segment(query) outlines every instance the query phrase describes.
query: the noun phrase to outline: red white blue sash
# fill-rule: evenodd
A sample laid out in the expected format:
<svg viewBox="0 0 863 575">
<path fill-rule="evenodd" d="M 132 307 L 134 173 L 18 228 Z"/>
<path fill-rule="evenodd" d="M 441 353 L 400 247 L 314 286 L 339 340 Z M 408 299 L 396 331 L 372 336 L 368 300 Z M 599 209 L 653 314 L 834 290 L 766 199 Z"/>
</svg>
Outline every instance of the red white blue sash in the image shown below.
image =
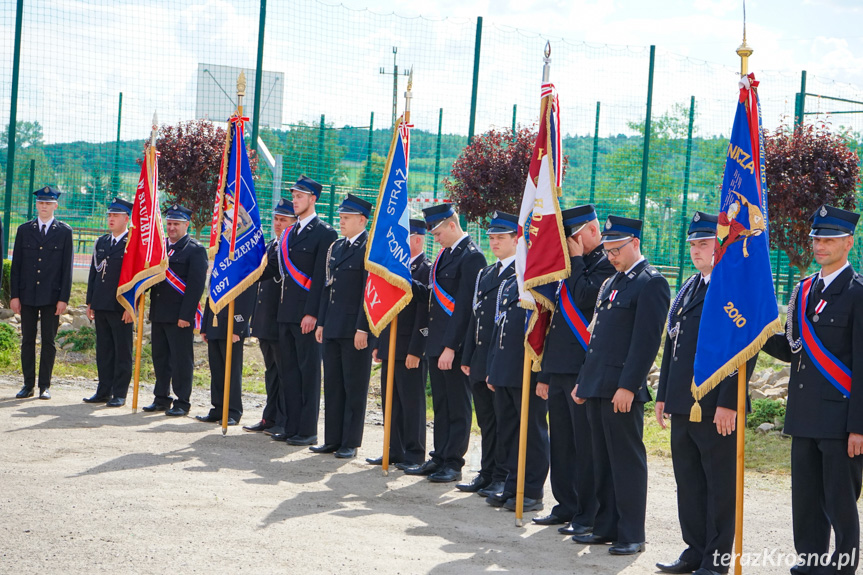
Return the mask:
<svg viewBox="0 0 863 575">
<path fill-rule="evenodd" d="M 566 322 L 576 339 L 583 348 L 587 351 L 591 338 L 591 334 L 588 330 L 588 322 L 575 304 L 569 291 L 565 281 L 562 281 L 560 286 L 559 295 L 559 307 Z"/>
<path fill-rule="evenodd" d="M 186 284 L 172 269 L 167 268 L 166 273 L 166 282 L 181 294 L 185 296 Z M 200 331 L 203 317 L 201 305 L 198 302 L 195 318 L 195 329 Z"/>
<path fill-rule="evenodd" d="M 289 252 L 289 238 L 293 230 L 298 224 L 297 223 L 285 232 L 280 246 L 281 258 L 284 265 L 284 269 L 294 282 L 305 291 L 309 291 L 312 283 L 312 279 L 297 268 L 290 259 Z"/>
<path fill-rule="evenodd" d="M 808 299 L 812 281 L 816 276 L 811 276 L 802 281 L 799 291 L 799 300 L 797 304 L 797 311 L 800 334 L 803 346 L 817 368 L 828 381 L 847 398 L 850 394 L 851 386 L 851 370 L 847 367 L 827 349 L 815 333 L 814 328 L 806 314 Z"/>
<path fill-rule="evenodd" d="M 448 316 L 452 316 L 453 312 L 454 312 L 455 302 L 454 298 L 444 290 L 436 280 L 436 269 L 441 256 L 446 250 L 442 249 L 437 256 L 431 271 L 431 286 L 436 300 Z"/>
</svg>

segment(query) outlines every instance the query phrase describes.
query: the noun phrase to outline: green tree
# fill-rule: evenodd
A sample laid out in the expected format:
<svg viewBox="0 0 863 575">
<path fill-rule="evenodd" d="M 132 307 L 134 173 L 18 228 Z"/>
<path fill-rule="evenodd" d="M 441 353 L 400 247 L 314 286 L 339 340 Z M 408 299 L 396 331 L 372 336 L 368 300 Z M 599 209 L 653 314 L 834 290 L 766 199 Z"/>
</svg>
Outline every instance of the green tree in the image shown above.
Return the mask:
<svg viewBox="0 0 863 575">
<path fill-rule="evenodd" d="M 24 122 L 16 122 L 16 149 L 26 148 L 32 146 L 39 146 L 43 145 L 43 131 L 39 121 L 31 122 Z M 0 138 L 0 148 L 7 148 L 9 136 L 9 124 L 7 124 Z"/>
<path fill-rule="evenodd" d="M 373 190 L 377 190 L 380 185 L 386 163 L 386 157 L 373 152 L 369 162 L 364 163 L 358 179 L 358 187 Z"/>
<path fill-rule="evenodd" d="M 320 122 L 309 124 L 300 122 L 287 130 L 262 130 L 261 135 L 272 154 L 283 154 L 283 181 L 286 188 L 303 174 L 326 186 L 331 184 L 342 185 L 347 182 L 347 175 L 341 163 L 346 151 L 338 142 L 338 130 L 331 124 L 325 124 L 322 131 Z"/>
</svg>

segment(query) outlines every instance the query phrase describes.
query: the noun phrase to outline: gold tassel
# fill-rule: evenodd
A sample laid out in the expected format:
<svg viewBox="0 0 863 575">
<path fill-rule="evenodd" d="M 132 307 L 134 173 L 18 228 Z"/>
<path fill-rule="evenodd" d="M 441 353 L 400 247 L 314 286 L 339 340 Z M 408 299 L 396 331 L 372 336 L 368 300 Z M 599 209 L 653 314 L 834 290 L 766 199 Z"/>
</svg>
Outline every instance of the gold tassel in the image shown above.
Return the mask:
<svg viewBox="0 0 863 575">
<path fill-rule="evenodd" d="M 214 313 L 213 318 L 213 324 L 212 322 L 213 327 L 218 327 L 218 322 L 217 317 Z"/>
<path fill-rule="evenodd" d="M 701 422 L 702 418 L 702 412 L 701 407 L 698 401 L 699 400 L 695 400 L 690 412 L 689 420 L 692 422 L 697 423 Z"/>
</svg>

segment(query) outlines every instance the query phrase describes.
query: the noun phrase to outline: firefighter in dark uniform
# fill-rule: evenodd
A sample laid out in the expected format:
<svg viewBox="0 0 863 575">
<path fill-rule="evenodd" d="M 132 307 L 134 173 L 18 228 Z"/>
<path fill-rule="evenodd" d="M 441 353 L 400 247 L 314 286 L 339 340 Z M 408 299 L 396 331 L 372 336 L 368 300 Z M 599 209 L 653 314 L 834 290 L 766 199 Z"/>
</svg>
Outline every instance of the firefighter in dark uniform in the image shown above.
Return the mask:
<svg viewBox="0 0 863 575">
<path fill-rule="evenodd" d="M 855 573 L 859 560 L 859 519 L 857 506 L 863 477 L 863 368 L 856 363 L 863 360 L 863 278 L 849 265 L 848 256 L 854 244 L 853 236 L 859 214 L 824 205 L 811 218 L 814 258 L 821 268 L 818 273 L 803 280 L 790 297 L 785 334 L 772 336 L 763 351 L 791 364 L 784 432 L 792 436 L 791 467 L 794 546 L 806 562 L 791 569 L 794 574 Z M 815 555 L 826 557 L 829 552 L 832 528 L 835 550 L 827 566 L 821 565 Z M 801 320 L 807 328 L 801 337 Z"/>
<path fill-rule="evenodd" d="M 188 234 L 192 211 L 175 203 L 166 212 L 167 239 L 166 246 L 169 264 L 165 280 L 154 285 L 151 289 L 150 321 L 153 366 L 156 378 L 153 403 L 142 408 L 145 412 L 165 411 L 166 416 L 186 416 L 189 410 L 194 366 L 194 354 L 193 350 L 194 330 L 200 299 L 205 287 L 208 264 L 207 250 Z M 172 404 L 171 391 L 172 387 L 176 397 Z"/>
<path fill-rule="evenodd" d="M 662 428 L 666 427 L 666 418 L 671 418 L 671 450 L 677 489 L 678 513 L 682 534 L 687 547 L 676 561 L 669 563 L 656 563 L 658 570 L 668 573 L 688 573 L 694 571 L 700 575 L 728 572 L 728 561 L 723 565 L 723 556 L 731 557 L 735 526 L 737 373 L 727 377 L 700 401 L 703 417 L 702 422 L 690 422 L 689 415 L 694 402 L 691 390 L 695 355 L 704 300 L 712 272 L 718 216 L 696 211 L 689 226 L 687 240 L 693 265 L 699 271 L 683 284 L 671 306 L 666 325 L 667 331 L 655 406 L 656 418 Z M 757 355 L 748 362 L 748 376 L 754 369 Z"/>
<path fill-rule="evenodd" d="M 211 402 L 212 406 L 207 415 L 198 415 L 195 419 L 205 422 L 221 422 L 223 414 L 225 373 L 227 353 L 227 338 L 229 305 L 225 306 L 218 314 L 214 314 L 207 300 L 201 324 L 201 336 L 208 346 L 208 356 L 211 378 Z M 254 283 L 241 293 L 234 301 L 232 344 L 231 375 L 227 426 L 233 426 L 238 424 L 242 416 L 242 372 L 245 340 L 250 334 L 250 320 L 255 308 L 257 293 L 257 287 Z"/>
<path fill-rule="evenodd" d="M 573 540 L 583 544 L 613 543 L 608 552 L 615 555 L 631 555 L 644 550 L 647 488 L 647 465 L 643 434 L 644 403 L 650 400 L 647 377 L 658 351 L 669 305 L 670 289 L 665 279 L 640 253 L 641 220 L 609 216 L 605 224 L 602 238 L 604 251 L 617 273 L 604 283 L 599 292 L 592 334 L 587 355 L 573 392 L 577 402 L 586 402 L 588 419 L 591 429 L 598 508 L 592 534 L 573 535 Z"/>
<path fill-rule="evenodd" d="M 519 306 L 519 291 L 516 276 L 510 276 L 499 287 L 496 299 L 495 323 L 491 339 L 487 367 L 487 382 L 494 395 L 494 403 L 497 422 L 497 439 L 500 443 L 504 458 L 503 466 L 507 474 L 502 491 L 488 496 L 485 502 L 494 507 L 503 507 L 514 512 L 516 508 L 516 499 L 519 440 L 522 406 L 523 373 L 525 357 L 525 332 L 526 310 Z M 534 511 L 543 509 L 543 487 L 549 471 L 549 444 L 546 401 L 536 394 L 536 373 L 531 371 L 527 424 L 526 464 L 524 487 L 523 511 Z"/>
<path fill-rule="evenodd" d="M 283 434 L 286 415 L 285 407 L 282 403 L 282 388 L 278 373 L 278 324 L 275 320 L 278 312 L 282 278 L 278 276 L 260 281 L 258 285 L 257 301 L 251 322 L 251 335 L 257 338 L 265 366 L 265 386 L 267 397 L 261 420 L 252 425 L 242 427 L 245 432 L 263 432 L 270 435 Z M 268 260 L 278 260 L 278 242 L 283 231 L 290 228 L 296 221 L 292 201 L 282 198 L 274 209 L 272 226 L 274 238 L 267 246 Z"/>
<path fill-rule="evenodd" d="M 73 259 L 73 240 L 71 227 L 54 218 L 60 192 L 49 186 L 35 191 L 37 218 L 19 226 L 15 238 L 10 277 L 10 306 L 14 313 L 20 314 L 22 338 L 21 349 L 21 367 L 25 383 L 15 398 L 33 397 L 36 383 L 36 367 L 35 346 L 38 323 L 41 327 L 41 347 L 38 382 L 40 399 L 51 399 L 49 390 L 56 352 L 54 340 L 59 326 L 59 316 L 65 312 L 71 292 Z"/>
<path fill-rule="evenodd" d="M 489 494 L 503 491 L 503 483 L 508 475 L 504 465 L 502 446 L 497 445 L 496 438 L 497 434 L 493 392 L 488 388 L 486 381 L 486 367 L 494 323 L 496 300 L 500 285 L 505 279 L 515 274 L 515 256 L 517 241 L 518 217 L 495 210 L 492 215 L 487 232 L 491 249 L 499 261 L 479 271 L 476 277 L 472 302 L 472 310 L 461 360 L 461 369 L 470 379 L 474 408 L 478 425 L 481 431 L 481 468 L 479 474 L 469 482 L 457 484 L 457 489 L 467 492 L 486 490 Z"/>
<path fill-rule="evenodd" d="M 261 280 L 281 276 L 282 280 L 277 320 L 279 332 L 279 357 L 278 361 L 279 379 L 284 393 L 281 401 L 286 410 L 285 432 L 272 435 L 273 439 L 297 446 L 316 446 L 321 386 L 321 346 L 314 337 L 322 294 L 325 284 L 327 248 L 337 239 L 336 231 L 316 215 L 315 206 L 323 188 L 319 183 L 304 175 L 291 187 L 293 208 L 298 219 L 296 224 L 284 232 L 277 249 L 278 257 L 270 260 Z"/>
<path fill-rule="evenodd" d="M 418 466 L 406 468 L 405 473 L 413 475 L 426 475 L 432 482 L 448 482 L 459 481 L 469 440 L 472 417 L 469 380 L 460 368 L 462 348 L 471 313 L 472 298 L 476 275 L 487 264 L 484 255 L 468 234 L 463 232 L 455 213 L 448 203 L 423 209 L 426 224 L 441 248 L 430 272 L 429 330 L 426 351 L 429 367 L 434 415 L 434 450 L 430 452 L 430 459 Z"/>
<path fill-rule="evenodd" d="M 538 377 L 537 393 L 548 401 L 550 445 L 550 477 L 552 492 L 557 503 L 546 516 L 533 518 L 533 522 L 540 525 L 567 524 L 558 531 L 569 535 L 591 533 L 597 506 L 593 470 L 591 430 L 587 420 L 586 407 L 575 403 L 571 394 L 586 354 L 589 340 L 584 335 L 593 315 L 599 288 L 606 279 L 616 272 L 601 249 L 601 234 L 594 205 L 582 205 L 562 211 L 562 215 L 570 258 L 571 274 L 559 287 L 556 306 L 546 340 L 541 372 Z"/>
<path fill-rule="evenodd" d="M 116 197 L 107 209 L 107 214 L 109 232 L 96 240 L 93 257 L 90 268 L 86 298 L 88 319 L 95 321 L 96 339 L 96 358 L 98 374 L 98 384 L 95 394 L 82 400 L 87 403 L 104 403 L 109 407 L 119 407 L 124 405 L 132 374 L 133 360 L 132 350 L 133 338 L 133 318 L 118 301 L 116 296 L 128 235 L 127 229 L 133 204 Z"/>
<path fill-rule="evenodd" d="M 428 372 L 428 363 L 424 357 L 428 330 L 428 283 L 431 264 L 423 252 L 426 234 L 425 222 L 420 219 L 410 219 L 409 224 L 410 267 L 413 285 L 411 302 L 399 313 L 396 339 L 394 384 L 392 404 L 389 461 L 402 469 L 422 464 L 426 454 L 426 384 Z M 382 331 L 373 351 L 373 361 L 382 362 L 381 371 L 382 398 L 386 397 L 386 383 L 390 366 L 388 361 L 390 325 Z M 367 458 L 369 464 L 381 465 L 383 457 Z"/>
<path fill-rule="evenodd" d="M 364 264 L 368 233 L 365 229 L 372 209 L 372 204 L 352 194 L 348 194 L 339 207 L 340 231 L 343 237 L 335 241 L 328 250 L 325 287 L 317 316 L 316 339 L 323 347 L 325 418 L 325 432 L 324 443 L 310 448 L 313 453 L 333 453 L 336 458 L 353 458 L 362 442 L 371 366 L 372 349 L 370 345 L 369 326 L 363 303 L 367 274 Z"/>
</svg>

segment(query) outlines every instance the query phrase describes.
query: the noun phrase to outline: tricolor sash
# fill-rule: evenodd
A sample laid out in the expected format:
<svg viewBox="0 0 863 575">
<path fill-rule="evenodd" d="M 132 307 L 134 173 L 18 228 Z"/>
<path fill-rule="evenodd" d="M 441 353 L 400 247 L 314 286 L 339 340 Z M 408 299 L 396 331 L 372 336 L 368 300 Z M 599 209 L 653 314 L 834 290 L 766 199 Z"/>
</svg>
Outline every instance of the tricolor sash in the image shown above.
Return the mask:
<svg viewBox="0 0 863 575">
<path fill-rule="evenodd" d="M 847 367 L 827 349 L 815 333 L 814 328 L 806 314 L 809 293 L 814 275 L 802 280 L 800 287 L 797 315 L 801 339 L 804 348 L 815 365 L 828 381 L 847 398 L 850 394 L 851 386 L 851 370 Z"/>
<path fill-rule="evenodd" d="M 583 348 L 587 350 L 590 342 L 591 334 L 588 330 L 588 323 L 583 315 L 575 304 L 564 280 L 560 283 L 559 296 L 559 307 L 566 322 L 576 339 Z"/>
<path fill-rule="evenodd" d="M 173 287 L 176 291 L 185 296 L 186 284 L 172 269 L 167 268 L 165 274 L 167 283 Z M 199 302 L 196 310 L 194 330 L 201 331 L 202 323 L 203 315 L 201 306 Z"/>
<path fill-rule="evenodd" d="M 452 316 L 453 312 L 454 312 L 455 302 L 454 298 L 444 290 L 436 280 L 436 269 L 441 256 L 446 250 L 442 249 L 436 258 L 431 271 L 431 286 L 436 300 L 448 316 Z"/>
<path fill-rule="evenodd" d="M 289 238 L 293 230 L 299 224 L 297 223 L 289 229 L 284 232 L 284 238 L 280 246 L 280 253 L 283 264 L 283 268 L 295 283 L 305 291 L 309 291 L 311 286 L 312 280 L 309 276 L 305 274 L 296 267 L 291 260 L 289 254 Z"/>
</svg>

